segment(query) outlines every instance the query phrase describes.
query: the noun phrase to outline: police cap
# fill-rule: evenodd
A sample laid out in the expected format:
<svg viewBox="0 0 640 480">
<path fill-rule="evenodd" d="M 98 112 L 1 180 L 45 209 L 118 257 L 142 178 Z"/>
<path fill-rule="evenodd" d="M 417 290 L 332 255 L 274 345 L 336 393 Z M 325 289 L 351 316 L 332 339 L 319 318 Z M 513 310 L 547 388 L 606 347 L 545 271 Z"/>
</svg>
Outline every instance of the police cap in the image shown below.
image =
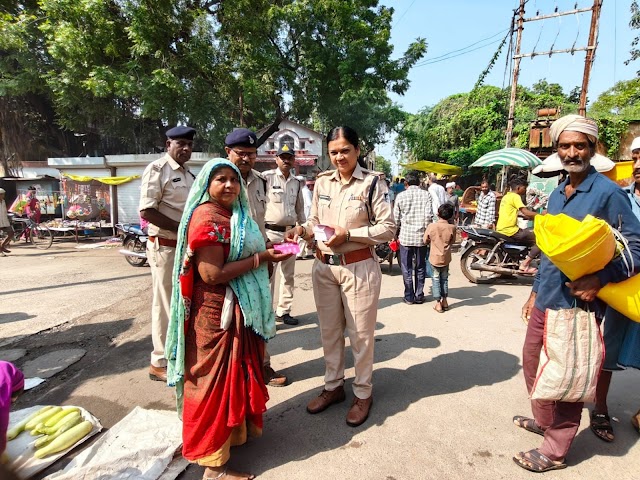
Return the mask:
<svg viewBox="0 0 640 480">
<path fill-rule="evenodd" d="M 244 128 L 240 128 L 233 131 L 226 136 L 225 141 L 225 146 L 231 147 L 234 146 L 240 146 L 257 147 L 257 137 L 255 133 L 250 130 Z"/>
<path fill-rule="evenodd" d="M 167 138 L 172 139 L 180 139 L 178 138 L 184 139 L 193 140 L 196 131 L 194 128 L 185 126 L 177 126 L 166 131 Z"/>
<path fill-rule="evenodd" d="M 280 156 L 284 154 L 287 155 L 295 156 L 295 153 L 293 149 L 289 147 L 290 146 L 285 143 L 283 143 L 280 147 L 277 152 L 277 156 Z"/>
</svg>

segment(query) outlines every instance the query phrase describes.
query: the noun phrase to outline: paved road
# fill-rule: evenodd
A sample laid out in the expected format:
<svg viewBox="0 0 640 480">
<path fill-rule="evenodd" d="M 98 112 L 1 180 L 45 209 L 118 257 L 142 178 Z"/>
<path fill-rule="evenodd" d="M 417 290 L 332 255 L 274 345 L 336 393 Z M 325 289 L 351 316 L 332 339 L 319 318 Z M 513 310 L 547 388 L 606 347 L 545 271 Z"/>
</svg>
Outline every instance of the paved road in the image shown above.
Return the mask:
<svg viewBox="0 0 640 480">
<path fill-rule="evenodd" d="M 515 453 L 538 446 L 541 438 L 513 427 L 512 415 L 530 413 L 520 366 L 520 351 L 526 328 L 519 319 L 519 310 L 530 289 L 525 283 L 476 286 L 465 281 L 454 259 L 450 284 L 451 311 L 438 315 L 429 304 L 409 306 L 401 302 L 402 281 L 398 266 L 384 276 L 377 329 L 374 383 L 374 406 L 369 421 L 359 428 L 349 428 L 344 421 L 350 399 L 351 367 L 347 372 L 348 401 L 313 417 L 305 412 L 305 405 L 322 387 L 323 364 L 310 275 L 312 261 L 298 261 L 294 313 L 302 321 L 298 327 L 279 327 L 278 335 L 270 345 L 274 366 L 295 381 L 285 388 L 272 389 L 263 437 L 233 451 L 231 466 L 256 473 L 264 480 L 279 479 L 355 478 L 366 479 L 525 479 L 534 475 L 517 468 L 510 459 Z M 18 407 L 42 403 L 82 405 L 100 418 L 105 427 L 111 427 L 137 404 L 146 408 L 173 409 L 173 390 L 148 379 L 150 269 L 130 267 L 116 250 L 78 249 L 71 243 L 57 243 L 47 252 L 17 246 L 11 256 L 0 259 L 0 346 L 27 348 L 28 354 L 16 362 L 20 365 L 42 354 L 68 347 L 87 349 L 86 356 L 19 400 Z M 630 371 L 615 374 L 609 401 L 611 414 L 619 418 L 614 444 L 604 444 L 588 430 L 588 413 L 585 408 L 582 427 L 567 460 L 571 468 L 549 474 L 565 479 L 637 479 L 640 468 L 639 437 L 627 420 L 640 406 L 639 388 L 640 372 Z M 193 466 L 180 476 L 184 479 L 201 479 L 202 469 Z M 49 473 L 62 465 L 51 466 Z"/>
</svg>

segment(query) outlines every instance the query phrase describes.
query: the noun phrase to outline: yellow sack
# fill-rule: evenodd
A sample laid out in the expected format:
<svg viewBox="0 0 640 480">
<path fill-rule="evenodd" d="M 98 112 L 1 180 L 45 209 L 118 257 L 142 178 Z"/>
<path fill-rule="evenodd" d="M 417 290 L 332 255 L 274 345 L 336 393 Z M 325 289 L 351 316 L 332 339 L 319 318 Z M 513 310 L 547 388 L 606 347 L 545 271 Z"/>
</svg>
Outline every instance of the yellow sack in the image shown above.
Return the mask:
<svg viewBox="0 0 640 480">
<path fill-rule="evenodd" d="M 619 283 L 609 283 L 598 292 L 598 297 L 610 306 L 630 319 L 636 322 L 640 322 L 640 274 L 637 274 Z"/>
<path fill-rule="evenodd" d="M 604 268 L 612 259 L 616 250 L 616 241 L 609 224 L 588 214 L 581 222 L 565 214 L 557 215 L 550 215 L 536 216 L 534 226 L 537 244 L 552 262 L 557 267 L 568 277 L 572 280 L 594 273 Z"/>
<path fill-rule="evenodd" d="M 537 244 L 554 265 L 572 280 L 594 273 L 604 268 L 614 257 L 616 250 L 616 241 L 609 225 L 604 221 L 588 215 L 581 222 L 564 214 L 536 216 L 534 228 Z M 610 283 L 600 290 L 598 297 L 610 306 L 633 321 L 640 322 L 640 275 L 636 275 L 619 283 Z"/>
</svg>

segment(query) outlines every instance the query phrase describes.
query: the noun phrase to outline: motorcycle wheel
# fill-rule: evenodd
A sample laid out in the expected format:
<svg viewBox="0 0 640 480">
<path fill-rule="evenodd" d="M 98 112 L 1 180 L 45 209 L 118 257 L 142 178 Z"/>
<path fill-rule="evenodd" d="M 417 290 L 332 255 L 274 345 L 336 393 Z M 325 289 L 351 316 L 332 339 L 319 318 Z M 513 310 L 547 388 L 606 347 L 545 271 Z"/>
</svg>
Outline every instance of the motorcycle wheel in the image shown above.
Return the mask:
<svg viewBox="0 0 640 480">
<path fill-rule="evenodd" d="M 485 261 L 492 249 L 491 245 L 477 244 L 464 252 L 461 257 L 460 264 L 462 272 L 469 281 L 476 284 L 491 283 L 501 276 L 500 274 L 492 272 L 476 270 L 471 269 L 472 264 L 479 261 Z M 496 258 L 494 258 L 487 264 L 497 264 L 498 262 Z"/>
<path fill-rule="evenodd" d="M 144 244 L 135 238 L 128 238 L 122 246 L 126 249 L 138 253 L 146 253 L 146 248 Z M 125 256 L 126 261 L 131 265 L 135 267 L 141 267 L 145 265 L 147 260 L 143 258 L 132 256 Z"/>
</svg>

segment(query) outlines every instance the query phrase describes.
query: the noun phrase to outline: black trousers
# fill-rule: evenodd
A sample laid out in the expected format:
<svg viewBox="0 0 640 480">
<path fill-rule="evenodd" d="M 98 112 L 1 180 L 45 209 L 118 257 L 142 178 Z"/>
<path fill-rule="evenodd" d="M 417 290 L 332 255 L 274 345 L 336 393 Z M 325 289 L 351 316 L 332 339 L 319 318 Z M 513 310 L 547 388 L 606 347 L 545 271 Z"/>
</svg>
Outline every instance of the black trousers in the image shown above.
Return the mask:
<svg viewBox="0 0 640 480">
<path fill-rule="evenodd" d="M 532 246 L 528 256 L 532 259 L 537 258 L 541 252 L 540 248 L 536 244 L 536 238 L 534 233 L 532 229 L 519 229 L 511 238 L 519 242 Z"/>
</svg>

